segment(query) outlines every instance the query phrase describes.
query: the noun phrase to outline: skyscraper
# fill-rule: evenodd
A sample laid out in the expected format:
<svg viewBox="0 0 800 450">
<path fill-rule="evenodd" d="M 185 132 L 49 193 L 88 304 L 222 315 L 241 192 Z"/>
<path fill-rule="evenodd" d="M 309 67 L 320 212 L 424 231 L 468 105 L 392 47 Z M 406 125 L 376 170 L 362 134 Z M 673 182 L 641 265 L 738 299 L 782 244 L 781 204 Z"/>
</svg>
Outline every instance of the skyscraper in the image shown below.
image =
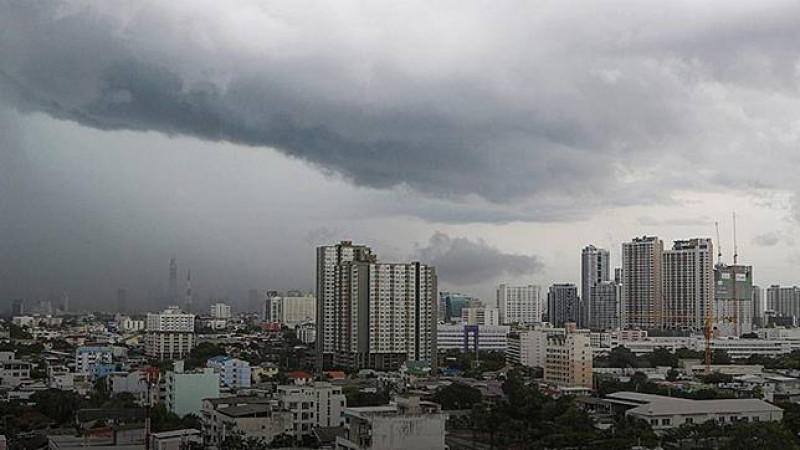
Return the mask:
<svg viewBox="0 0 800 450">
<path fill-rule="evenodd" d="M 170 259 L 169 276 L 169 286 L 168 290 L 167 299 L 168 303 L 173 304 L 178 304 L 179 300 L 177 275 L 178 271 L 177 261 L 175 257 Z"/>
<path fill-rule="evenodd" d="M 184 298 L 184 312 L 193 312 L 193 303 L 194 295 L 192 287 L 192 281 L 191 272 L 190 269 L 187 273 L 186 288 Z"/>
<path fill-rule="evenodd" d="M 752 314 L 754 327 L 766 327 L 765 314 L 765 302 L 763 289 L 759 286 L 754 285 L 752 293 L 752 306 L 753 310 Z"/>
<path fill-rule="evenodd" d="M 662 266 L 663 242 L 655 236 L 644 236 L 622 244 L 622 309 L 623 326 L 644 329 L 655 328 L 660 322 L 659 317 L 663 310 L 662 291 Z"/>
<path fill-rule="evenodd" d="M 351 241 L 342 241 L 338 244 L 318 247 L 317 252 L 316 285 L 317 311 L 317 338 L 316 343 L 317 371 L 321 373 L 325 360 L 332 362 L 334 351 L 334 332 L 335 320 L 337 316 L 336 303 L 337 290 L 342 289 L 343 285 L 339 278 L 341 274 L 337 267 L 346 262 L 375 262 L 376 258 L 369 247 L 361 245 L 353 245 Z"/>
<path fill-rule="evenodd" d="M 596 330 L 602 330 L 615 329 L 620 327 L 620 295 L 621 285 L 611 281 L 598 283 L 591 287 L 590 290 L 592 301 L 592 312 L 590 321 L 587 327 Z"/>
<path fill-rule="evenodd" d="M 12 316 L 22 316 L 24 313 L 24 300 L 22 299 L 14 299 L 12 302 L 11 312 Z"/>
<path fill-rule="evenodd" d="M 543 303 L 540 293 L 540 289 L 539 285 L 512 286 L 505 284 L 501 284 L 497 290 L 497 305 L 499 309 L 501 324 L 507 325 L 514 324 L 528 324 L 541 322 L 543 314 Z"/>
<path fill-rule="evenodd" d="M 777 285 L 771 285 L 766 292 L 766 300 L 767 310 L 773 312 L 775 316 L 780 317 L 791 318 L 792 322 L 795 322 L 797 317 L 800 317 L 800 287 L 795 286 L 791 287 L 784 287 Z"/>
<path fill-rule="evenodd" d="M 752 267 L 740 265 L 727 265 L 720 263 L 715 266 L 714 271 L 715 286 L 714 317 L 714 326 L 717 334 L 724 336 L 738 336 L 752 331 L 753 317 L 753 302 Z"/>
<path fill-rule="evenodd" d="M 588 245 L 582 249 L 581 258 L 581 310 L 580 325 L 586 327 L 592 322 L 593 306 L 593 301 L 591 288 L 597 284 L 609 281 L 610 271 L 610 255 L 608 250 L 596 248 L 594 245 Z"/>
<path fill-rule="evenodd" d="M 711 309 L 715 293 L 714 286 L 713 246 L 711 239 L 700 238 L 685 240 L 675 240 L 672 249 L 663 252 L 663 308 L 660 326 L 666 329 L 673 330 L 699 332 L 703 330 L 706 316 L 712 313 Z"/>
<path fill-rule="evenodd" d="M 337 284 L 334 293 L 334 313 L 332 322 L 334 363 L 353 369 L 370 368 L 380 370 L 397 370 L 407 360 L 418 361 L 425 360 L 436 366 L 437 279 L 435 269 L 419 262 L 405 263 L 379 263 L 375 261 L 345 261 L 335 267 Z"/>
<path fill-rule="evenodd" d="M 577 323 L 581 312 L 577 286 L 570 283 L 557 283 L 550 286 L 547 296 L 548 321 L 554 326 L 561 327 L 568 322 L 572 322 Z"/>
</svg>

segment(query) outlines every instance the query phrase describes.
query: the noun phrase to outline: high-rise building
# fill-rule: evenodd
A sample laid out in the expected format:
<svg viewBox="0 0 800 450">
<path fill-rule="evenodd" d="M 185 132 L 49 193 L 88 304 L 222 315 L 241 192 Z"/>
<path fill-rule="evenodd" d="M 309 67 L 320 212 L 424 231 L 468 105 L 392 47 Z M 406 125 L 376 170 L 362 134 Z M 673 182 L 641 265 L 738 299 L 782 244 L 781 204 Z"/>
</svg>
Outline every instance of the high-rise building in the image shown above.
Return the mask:
<svg viewBox="0 0 800 450">
<path fill-rule="evenodd" d="M 663 311 L 662 290 L 662 266 L 663 242 L 655 236 L 644 236 L 622 244 L 622 312 L 623 326 L 631 328 L 639 328 L 644 329 L 655 328 L 661 323 L 659 318 Z"/>
<path fill-rule="evenodd" d="M 540 293 L 540 289 L 539 285 L 512 286 L 505 284 L 501 284 L 497 290 L 497 305 L 499 309 L 501 324 L 507 325 L 516 324 L 529 324 L 541 322 L 543 314 L 543 303 Z"/>
<path fill-rule="evenodd" d="M 715 286 L 714 317 L 715 333 L 721 336 L 739 336 L 752 331 L 753 317 L 753 302 L 752 267 L 740 265 L 727 265 L 720 263 L 715 266 L 714 271 Z"/>
<path fill-rule="evenodd" d="M 215 302 L 210 307 L 210 316 L 215 319 L 221 319 L 226 320 L 231 318 L 231 306 L 225 303 L 221 302 Z"/>
<path fill-rule="evenodd" d="M 597 283 L 590 288 L 590 292 L 592 304 L 592 311 L 588 327 L 595 330 L 603 330 L 616 329 L 620 327 L 620 311 L 621 307 L 620 300 L 620 296 L 621 286 L 613 281 Z"/>
<path fill-rule="evenodd" d="M 338 267 L 344 263 L 353 261 L 362 262 L 373 262 L 377 260 L 369 247 L 361 245 L 355 245 L 350 241 L 342 241 L 338 244 L 318 247 L 317 252 L 316 283 L 317 314 L 316 353 L 317 372 L 321 372 L 325 361 L 331 361 L 334 353 L 334 332 L 335 320 L 337 316 L 336 303 L 337 290 L 341 289 L 344 285 L 339 278 L 340 274 Z"/>
<path fill-rule="evenodd" d="M 12 301 L 11 314 L 13 316 L 22 316 L 24 313 L 24 300 L 22 299 L 15 299 Z"/>
<path fill-rule="evenodd" d="M 609 281 L 610 271 L 610 254 L 608 250 L 598 248 L 593 245 L 588 245 L 582 249 L 581 258 L 581 316 L 579 322 L 581 326 L 588 326 L 592 321 L 592 317 L 594 310 L 594 305 L 591 288 L 597 284 Z"/>
<path fill-rule="evenodd" d="M 784 287 L 777 285 L 771 285 L 766 292 L 767 310 L 771 311 L 776 317 L 790 318 L 794 323 L 800 315 L 800 287 L 795 286 L 791 287 Z"/>
<path fill-rule="evenodd" d="M 166 308 L 162 313 L 148 313 L 146 320 L 145 351 L 148 356 L 160 359 L 183 359 L 195 345 L 195 314 L 185 314 L 175 307 Z"/>
<path fill-rule="evenodd" d="M 65 313 L 69 311 L 70 303 L 69 295 L 65 292 L 63 292 L 61 300 L 61 304 L 62 306 L 61 310 Z"/>
<path fill-rule="evenodd" d="M 127 311 L 127 293 L 126 289 L 119 288 L 117 291 L 117 295 L 116 306 L 117 312 L 121 313 Z"/>
<path fill-rule="evenodd" d="M 171 304 L 178 304 L 179 300 L 178 287 L 178 282 L 177 275 L 178 271 L 177 260 L 176 258 L 170 258 L 169 277 L 169 285 L 167 297 L 167 301 Z"/>
<path fill-rule="evenodd" d="M 462 314 L 461 323 L 465 325 L 472 325 L 495 326 L 499 325 L 499 309 L 496 307 L 486 307 L 483 303 L 476 299 L 472 299 L 469 306 L 461 310 Z"/>
<path fill-rule="evenodd" d="M 468 307 L 472 298 L 459 293 L 445 292 L 439 293 L 439 309 L 438 314 L 439 320 L 447 323 L 459 320 L 462 316 L 462 309 Z"/>
<path fill-rule="evenodd" d="M 714 297 L 714 280 L 713 247 L 711 239 L 700 238 L 685 240 L 675 240 L 671 250 L 664 251 L 662 266 L 663 298 L 660 327 L 671 330 L 699 332 L 703 330 L 706 317 L 712 313 L 711 309 Z"/>
<path fill-rule="evenodd" d="M 753 321 L 753 326 L 757 328 L 766 327 L 765 314 L 765 301 L 763 288 L 754 285 L 752 293 L 752 305 L 753 309 L 752 313 Z"/>
<path fill-rule="evenodd" d="M 187 275 L 186 286 L 184 297 L 184 311 L 189 312 L 193 312 L 194 295 L 192 287 L 192 282 L 191 271 L 187 271 Z"/>
<path fill-rule="evenodd" d="M 580 317 L 580 301 L 578 295 L 578 289 L 576 285 L 569 283 L 557 283 L 550 286 L 547 296 L 547 300 L 548 320 L 553 326 L 560 327 L 569 322 L 577 323 Z"/>
<path fill-rule="evenodd" d="M 271 292 L 269 297 L 265 302 L 265 316 L 269 316 L 269 321 L 284 324 L 291 328 L 301 323 L 309 322 L 315 323 L 317 315 L 317 304 L 316 297 L 311 294 L 307 294 L 297 291 L 289 291 L 285 295 L 275 292 Z"/>
<path fill-rule="evenodd" d="M 397 370 L 406 360 L 429 361 L 435 366 L 436 350 L 437 300 L 437 280 L 435 268 L 418 262 L 408 263 L 385 263 L 357 261 L 346 261 L 336 266 L 332 345 L 335 363 L 352 369 L 369 368 L 381 370 Z"/>
</svg>

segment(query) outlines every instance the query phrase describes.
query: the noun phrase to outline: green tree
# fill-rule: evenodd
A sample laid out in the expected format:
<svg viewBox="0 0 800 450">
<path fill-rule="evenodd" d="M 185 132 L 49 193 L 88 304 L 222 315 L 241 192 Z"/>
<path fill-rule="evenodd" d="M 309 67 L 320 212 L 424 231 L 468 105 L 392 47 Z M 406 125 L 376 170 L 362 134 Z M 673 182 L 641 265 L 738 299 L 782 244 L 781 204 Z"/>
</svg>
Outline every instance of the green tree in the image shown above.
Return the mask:
<svg viewBox="0 0 800 450">
<path fill-rule="evenodd" d="M 434 394 L 434 401 L 442 406 L 443 410 L 453 410 L 470 409 L 476 404 L 482 402 L 482 395 L 479 389 L 473 387 L 462 383 L 454 383 L 441 388 Z"/>
<path fill-rule="evenodd" d="M 631 368 L 636 367 L 637 360 L 635 355 L 627 348 L 623 346 L 618 346 L 609 351 L 608 360 L 609 367 L 618 368 Z"/>
<path fill-rule="evenodd" d="M 648 357 L 650 365 L 654 367 L 663 366 L 674 368 L 678 367 L 679 361 L 676 355 L 665 348 L 659 347 L 652 352 Z"/>
</svg>

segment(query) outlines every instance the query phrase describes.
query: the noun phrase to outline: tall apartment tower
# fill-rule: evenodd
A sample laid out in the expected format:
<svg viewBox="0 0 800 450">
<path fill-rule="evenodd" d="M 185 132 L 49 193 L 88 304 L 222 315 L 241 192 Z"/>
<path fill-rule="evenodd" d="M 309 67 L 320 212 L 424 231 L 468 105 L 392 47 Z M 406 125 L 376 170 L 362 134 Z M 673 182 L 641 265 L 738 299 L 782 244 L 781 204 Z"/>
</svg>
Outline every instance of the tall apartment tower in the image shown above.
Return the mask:
<svg viewBox="0 0 800 450">
<path fill-rule="evenodd" d="M 497 305 L 499 309 L 500 319 L 501 324 L 507 325 L 514 324 L 528 324 L 541 322 L 544 311 L 543 304 L 540 293 L 540 289 L 539 285 L 513 286 L 502 284 L 497 288 Z"/>
<path fill-rule="evenodd" d="M 753 308 L 752 303 L 753 299 L 752 266 L 734 265 L 727 265 L 720 263 L 715 266 L 714 271 L 715 286 L 714 317 L 714 326 L 717 334 L 721 336 L 739 336 L 752 331 L 753 319 Z"/>
<path fill-rule="evenodd" d="M 429 361 L 435 367 L 438 292 L 435 268 L 418 262 L 406 263 L 384 263 L 360 261 L 343 261 L 335 267 L 334 312 L 330 324 L 334 363 L 355 370 L 366 368 L 381 370 L 398 370 L 405 361 Z"/>
<path fill-rule="evenodd" d="M 777 285 L 771 285 L 766 291 L 766 301 L 767 309 L 777 317 L 791 318 L 793 323 L 800 314 L 800 287 L 784 287 Z"/>
<path fill-rule="evenodd" d="M 622 312 L 623 326 L 630 328 L 650 329 L 659 326 L 663 306 L 662 295 L 662 271 L 663 241 L 654 236 L 644 236 L 622 244 Z"/>
<path fill-rule="evenodd" d="M 701 238 L 674 241 L 672 249 L 663 252 L 663 307 L 660 326 L 665 329 L 683 331 L 702 332 L 706 316 L 713 314 L 712 310 L 715 292 L 714 270 L 713 257 L 714 259 L 713 245 L 711 239 Z"/>
<path fill-rule="evenodd" d="M 317 371 L 321 373 L 325 361 L 332 362 L 334 351 L 334 330 L 337 313 L 336 297 L 337 293 L 342 287 L 338 267 L 347 262 L 375 262 L 376 258 L 369 247 L 361 245 L 355 245 L 350 241 L 341 241 L 339 244 L 317 247 L 316 289 L 317 306 L 316 361 Z"/>
<path fill-rule="evenodd" d="M 765 301 L 763 289 L 759 286 L 754 285 L 752 292 L 752 308 L 753 326 L 756 328 L 766 327 L 765 312 Z"/>
<path fill-rule="evenodd" d="M 584 327 L 590 326 L 594 309 L 594 305 L 591 288 L 600 283 L 608 282 L 610 275 L 610 254 L 608 250 L 598 248 L 593 245 L 588 245 L 582 249 L 581 258 L 581 315 L 579 324 Z"/>
<path fill-rule="evenodd" d="M 592 300 L 592 312 L 590 320 L 586 327 L 596 330 L 610 330 L 620 328 L 620 295 L 621 285 L 613 281 L 597 283 L 589 289 Z"/>
<path fill-rule="evenodd" d="M 580 301 L 578 295 L 578 289 L 576 285 L 569 283 L 558 283 L 550 286 L 547 296 L 548 321 L 555 327 L 563 327 L 565 323 L 570 322 L 577 323 L 581 314 Z"/>
<path fill-rule="evenodd" d="M 178 283 L 177 275 L 178 271 L 177 261 L 175 257 L 170 259 L 169 276 L 169 285 L 167 297 L 168 304 L 176 304 L 179 302 Z"/>
<path fill-rule="evenodd" d="M 187 356 L 196 343 L 196 338 L 194 332 L 195 318 L 194 314 L 186 314 L 176 307 L 170 307 L 159 313 L 148 313 L 146 319 L 145 349 L 147 356 L 155 357 L 161 360 L 168 359 L 181 359 Z"/>
</svg>

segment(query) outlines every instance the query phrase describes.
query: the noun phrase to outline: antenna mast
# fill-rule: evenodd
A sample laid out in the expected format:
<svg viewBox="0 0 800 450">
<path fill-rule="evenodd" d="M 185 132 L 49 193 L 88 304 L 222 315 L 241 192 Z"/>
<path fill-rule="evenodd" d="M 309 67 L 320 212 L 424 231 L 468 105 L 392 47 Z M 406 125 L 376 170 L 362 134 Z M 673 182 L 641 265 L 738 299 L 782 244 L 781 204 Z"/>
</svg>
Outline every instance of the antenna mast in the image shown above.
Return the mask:
<svg viewBox="0 0 800 450">
<path fill-rule="evenodd" d="M 718 248 L 717 259 L 717 264 L 719 265 L 723 264 L 721 259 L 722 257 L 721 244 L 719 230 L 719 223 L 715 220 L 716 236 L 717 240 L 716 238 Z"/>
<path fill-rule="evenodd" d="M 738 257 L 738 246 L 737 242 L 736 223 L 736 215 L 734 210 L 733 215 L 733 236 L 734 244 L 733 265 L 737 265 Z"/>
</svg>

